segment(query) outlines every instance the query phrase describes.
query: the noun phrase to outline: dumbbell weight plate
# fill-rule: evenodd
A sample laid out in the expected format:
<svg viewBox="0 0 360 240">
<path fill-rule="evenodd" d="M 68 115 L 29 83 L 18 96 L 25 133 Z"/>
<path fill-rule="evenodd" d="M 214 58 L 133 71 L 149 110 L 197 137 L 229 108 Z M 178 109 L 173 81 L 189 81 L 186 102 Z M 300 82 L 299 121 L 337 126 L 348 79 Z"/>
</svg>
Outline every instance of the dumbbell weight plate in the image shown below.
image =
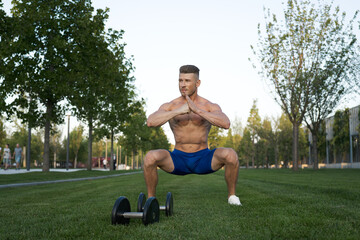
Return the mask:
<svg viewBox="0 0 360 240">
<path fill-rule="evenodd" d="M 146 197 L 144 193 L 140 193 L 138 198 L 137 205 L 137 212 L 142 212 L 143 210 L 143 208 L 146 202 Z"/>
<path fill-rule="evenodd" d="M 168 192 L 167 195 L 165 206 L 165 210 L 166 216 L 172 216 L 173 214 L 173 197 L 171 192 Z"/>
<path fill-rule="evenodd" d="M 142 221 L 143 219 L 143 224 L 146 225 L 151 224 L 155 222 L 159 222 L 160 211 L 159 208 L 159 204 L 156 198 L 154 197 L 150 197 L 146 202 L 144 208 L 143 216 Z"/>
<path fill-rule="evenodd" d="M 125 218 L 122 216 L 119 215 L 125 212 L 131 212 L 130 204 L 128 199 L 127 198 L 122 196 L 123 197 L 120 197 L 116 200 L 112 210 L 111 219 L 112 217 L 112 223 L 113 225 L 120 224 L 124 224 L 122 225 L 129 224 L 130 220 L 129 218 Z"/>
</svg>

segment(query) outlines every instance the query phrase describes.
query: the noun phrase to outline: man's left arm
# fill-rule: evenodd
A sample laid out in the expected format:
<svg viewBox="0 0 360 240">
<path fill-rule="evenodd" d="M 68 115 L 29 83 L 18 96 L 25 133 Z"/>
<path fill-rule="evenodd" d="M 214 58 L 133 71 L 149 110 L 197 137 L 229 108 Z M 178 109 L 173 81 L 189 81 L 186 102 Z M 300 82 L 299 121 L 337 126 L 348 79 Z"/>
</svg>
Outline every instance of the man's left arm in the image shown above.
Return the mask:
<svg viewBox="0 0 360 240">
<path fill-rule="evenodd" d="M 195 113 L 204 118 L 213 125 L 214 125 L 221 128 L 228 129 L 229 129 L 230 125 L 230 121 L 228 117 L 222 111 L 219 105 L 215 104 L 211 104 L 209 111 L 204 110 L 197 107 L 195 103 L 187 96 L 186 97 L 190 110 Z"/>
</svg>

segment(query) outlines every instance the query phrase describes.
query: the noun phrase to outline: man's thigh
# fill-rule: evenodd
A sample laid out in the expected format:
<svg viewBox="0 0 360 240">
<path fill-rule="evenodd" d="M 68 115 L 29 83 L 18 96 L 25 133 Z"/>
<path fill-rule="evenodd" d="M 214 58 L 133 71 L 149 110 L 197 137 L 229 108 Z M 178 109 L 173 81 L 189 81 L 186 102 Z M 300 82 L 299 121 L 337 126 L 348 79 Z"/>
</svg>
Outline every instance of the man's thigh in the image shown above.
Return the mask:
<svg viewBox="0 0 360 240">
<path fill-rule="evenodd" d="M 155 160 L 158 167 L 165 171 L 170 173 L 174 170 L 174 166 L 173 161 L 169 152 L 169 151 L 163 149 L 159 149 L 157 150 L 153 150 L 149 152 L 150 154 L 151 152 L 152 156 Z"/>
<path fill-rule="evenodd" d="M 213 158 L 211 164 L 211 166 L 214 171 L 216 171 L 223 167 L 225 164 L 227 160 L 228 159 L 226 159 L 230 152 L 234 150 L 230 148 L 217 148 L 214 153 Z"/>
</svg>

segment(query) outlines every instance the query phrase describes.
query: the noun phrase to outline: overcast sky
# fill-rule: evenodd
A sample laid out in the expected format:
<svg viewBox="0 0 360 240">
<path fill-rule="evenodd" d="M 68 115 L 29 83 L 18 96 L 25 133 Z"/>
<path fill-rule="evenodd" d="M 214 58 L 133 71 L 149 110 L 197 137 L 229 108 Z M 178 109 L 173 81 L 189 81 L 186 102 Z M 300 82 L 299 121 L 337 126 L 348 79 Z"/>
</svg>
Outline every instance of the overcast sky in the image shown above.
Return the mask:
<svg viewBox="0 0 360 240">
<path fill-rule="evenodd" d="M 219 105 L 231 120 L 239 117 L 245 126 L 253 100 L 258 98 L 258 107 L 261 116 L 277 116 L 281 113 L 280 108 L 273 99 L 268 88 L 256 72 L 248 58 L 253 56 L 249 45 L 256 45 L 258 37 L 257 32 L 257 25 L 264 22 L 264 6 L 281 17 L 284 7 L 281 0 L 256 0 L 252 1 L 234 0 L 138 0 L 95 0 L 92 5 L 96 8 L 103 8 L 108 7 L 110 11 L 106 27 L 125 30 L 124 41 L 127 45 L 125 49 L 128 56 L 134 55 L 135 77 L 139 96 L 145 99 L 147 104 L 146 109 L 148 115 L 157 110 L 162 103 L 168 102 L 180 95 L 178 88 L 178 70 L 181 65 L 188 64 L 194 64 L 200 68 L 200 78 L 202 82 L 198 94 Z M 339 5 L 341 10 L 352 16 L 356 9 L 360 9 L 360 0 L 335 0 L 333 5 Z M 353 107 L 360 104 L 359 98 L 353 99 L 341 105 Z M 170 129 L 166 123 L 165 130 L 171 143 L 174 143 Z M 11 0 L 5 0 L 3 6 L 7 9 L 11 8 Z"/>
</svg>

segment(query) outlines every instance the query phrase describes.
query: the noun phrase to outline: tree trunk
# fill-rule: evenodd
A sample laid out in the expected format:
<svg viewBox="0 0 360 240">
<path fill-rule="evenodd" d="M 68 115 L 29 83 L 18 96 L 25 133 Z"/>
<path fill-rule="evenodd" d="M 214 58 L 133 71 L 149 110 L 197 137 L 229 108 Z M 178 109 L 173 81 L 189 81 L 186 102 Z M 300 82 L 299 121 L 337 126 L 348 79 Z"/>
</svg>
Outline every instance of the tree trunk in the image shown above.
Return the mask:
<svg viewBox="0 0 360 240">
<path fill-rule="evenodd" d="M 75 157 L 74 164 L 73 168 L 76 168 L 77 164 L 77 155 L 79 154 L 76 154 Z"/>
<path fill-rule="evenodd" d="M 252 146 L 252 154 L 251 159 L 252 157 L 251 161 L 252 159 L 252 168 L 255 168 L 255 160 L 254 162 L 255 156 L 255 146 L 254 148 L 255 143 L 253 141 Z"/>
<path fill-rule="evenodd" d="M 312 133 L 313 147 L 313 169 L 316 170 L 318 169 L 318 156 L 317 141 L 317 135 Z"/>
<path fill-rule="evenodd" d="M 298 147 L 299 143 L 298 139 L 299 135 L 299 122 L 298 124 L 295 120 L 293 123 L 293 130 L 292 153 L 293 166 L 293 170 L 296 171 L 298 170 L 298 160 L 299 152 Z"/>
<path fill-rule="evenodd" d="M 114 170 L 114 163 L 113 154 L 114 156 L 113 152 L 114 154 L 113 148 L 113 144 L 114 132 L 112 128 L 111 130 L 111 147 L 110 162 L 110 171 Z"/>
<path fill-rule="evenodd" d="M 42 171 L 47 172 L 49 172 L 50 164 L 49 160 L 49 156 L 50 150 L 49 152 L 50 142 L 50 131 L 51 125 L 50 121 L 52 113 L 52 104 L 48 101 L 46 105 L 46 120 L 45 125 L 44 144 L 44 148 L 43 163 L 43 167 Z"/>
<path fill-rule="evenodd" d="M 275 148 L 275 167 L 277 170 L 278 166 L 278 155 L 279 147 L 278 149 L 278 144 L 276 141 Z"/>
<path fill-rule="evenodd" d="M 92 122 L 92 118 L 90 117 L 88 121 L 89 127 L 89 132 L 88 153 L 88 159 L 87 170 L 91 170 L 92 168 L 92 127 L 93 129 Z"/>
</svg>

